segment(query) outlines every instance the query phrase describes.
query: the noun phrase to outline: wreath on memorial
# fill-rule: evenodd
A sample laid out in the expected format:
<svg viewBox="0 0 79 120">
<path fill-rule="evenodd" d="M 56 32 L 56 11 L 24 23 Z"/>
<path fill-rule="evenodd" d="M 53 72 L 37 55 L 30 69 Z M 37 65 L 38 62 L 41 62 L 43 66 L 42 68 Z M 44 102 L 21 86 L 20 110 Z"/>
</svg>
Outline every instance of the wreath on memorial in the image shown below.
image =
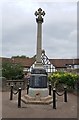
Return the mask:
<svg viewBox="0 0 79 120">
<path fill-rule="evenodd" d="M 37 94 L 36 92 L 36 96 L 39 96 L 40 95 L 39 91 Z"/>
<path fill-rule="evenodd" d="M 39 97 L 40 100 L 41 95 L 40 97 L 40 92 L 37 92 L 35 95 L 35 96 L 38 100 Z"/>
</svg>

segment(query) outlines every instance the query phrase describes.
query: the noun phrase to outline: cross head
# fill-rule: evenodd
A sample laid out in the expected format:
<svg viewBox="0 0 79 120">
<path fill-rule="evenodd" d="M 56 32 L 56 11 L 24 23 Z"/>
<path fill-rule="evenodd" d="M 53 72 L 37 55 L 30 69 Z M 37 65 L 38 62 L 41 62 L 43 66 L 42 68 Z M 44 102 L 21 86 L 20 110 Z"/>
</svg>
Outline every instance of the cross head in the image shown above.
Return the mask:
<svg viewBox="0 0 79 120">
<path fill-rule="evenodd" d="M 38 16 L 38 18 L 42 18 L 42 14 L 44 17 L 45 13 L 44 10 L 43 12 L 41 8 L 39 8 L 38 11 L 35 12 L 35 16 Z"/>
</svg>

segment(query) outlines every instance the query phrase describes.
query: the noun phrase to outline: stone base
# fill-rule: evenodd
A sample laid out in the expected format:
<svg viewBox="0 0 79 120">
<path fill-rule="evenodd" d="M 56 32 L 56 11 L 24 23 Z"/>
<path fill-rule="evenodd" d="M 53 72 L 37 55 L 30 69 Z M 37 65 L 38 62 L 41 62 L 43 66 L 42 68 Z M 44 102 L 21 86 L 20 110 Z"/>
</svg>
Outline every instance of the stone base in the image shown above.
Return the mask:
<svg viewBox="0 0 79 120">
<path fill-rule="evenodd" d="M 48 94 L 48 88 L 29 88 L 29 96 L 33 97 L 37 96 L 44 97 L 48 96 L 49 92 Z"/>
<path fill-rule="evenodd" d="M 48 95 L 48 88 L 29 88 L 29 92 L 28 96 L 27 94 L 21 98 L 22 101 L 27 104 L 49 104 L 53 102 L 53 100 L 52 96 Z"/>
<path fill-rule="evenodd" d="M 38 69 L 44 69 L 44 67 L 42 63 L 40 62 L 41 63 L 36 63 L 34 68 L 36 69 L 40 68 Z"/>
<path fill-rule="evenodd" d="M 21 97 L 21 100 L 26 104 L 49 104 L 53 102 L 52 96 L 48 95 L 47 97 L 41 97 L 38 95 L 34 97 L 30 97 L 30 96 L 26 94 L 25 96 Z"/>
</svg>

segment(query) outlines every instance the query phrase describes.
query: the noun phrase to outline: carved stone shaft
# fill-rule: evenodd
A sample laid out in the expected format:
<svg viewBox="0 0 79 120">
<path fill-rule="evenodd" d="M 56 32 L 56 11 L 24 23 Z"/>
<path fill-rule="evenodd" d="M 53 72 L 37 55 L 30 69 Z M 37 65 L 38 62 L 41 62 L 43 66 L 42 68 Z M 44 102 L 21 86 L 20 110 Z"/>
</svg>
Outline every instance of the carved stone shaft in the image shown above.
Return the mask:
<svg viewBox="0 0 79 120">
<path fill-rule="evenodd" d="M 35 12 L 36 17 L 37 16 L 36 20 L 37 24 L 37 53 L 36 64 L 41 63 L 42 63 L 41 59 L 42 45 L 42 26 L 43 20 L 42 16 L 46 15 L 45 14 L 45 12 L 41 10 L 43 9 L 39 8 L 38 11 Z"/>
<path fill-rule="evenodd" d="M 41 56 L 42 44 L 42 27 L 40 23 L 38 23 L 37 32 L 37 62 L 40 63 L 41 63 Z"/>
</svg>

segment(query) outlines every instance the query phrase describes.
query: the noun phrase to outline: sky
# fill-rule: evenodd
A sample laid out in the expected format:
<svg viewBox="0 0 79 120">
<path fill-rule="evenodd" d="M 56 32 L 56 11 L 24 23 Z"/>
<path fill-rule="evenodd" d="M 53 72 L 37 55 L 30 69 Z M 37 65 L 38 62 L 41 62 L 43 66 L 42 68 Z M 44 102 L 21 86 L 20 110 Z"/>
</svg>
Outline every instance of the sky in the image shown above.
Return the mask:
<svg viewBox="0 0 79 120">
<path fill-rule="evenodd" d="M 36 16 L 34 15 L 35 11 L 36 11 L 41 7 L 43 11 L 45 11 L 44 21 L 42 25 L 42 49 L 44 49 L 48 58 L 56 59 L 57 58 L 76 58 L 77 56 L 77 2 L 72 1 L 70 2 L 69 2 L 66 0 L 59 2 L 57 0 L 53 1 L 43 1 L 43 2 L 40 0 L 36 1 L 30 0 L 3 0 L 2 5 L 2 44 L 0 44 L 0 47 L 2 47 L 2 54 L 0 50 L 0 56 L 6 57 L 10 57 L 20 55 L 25 55 L 31 57 L 35 55 L 36 53 L 37 34 L 37 29 Z M 0 22 L 1 24 L 1 20 Z M 0 36 L 1 39 L 1 35 Z"/>
</svg>

